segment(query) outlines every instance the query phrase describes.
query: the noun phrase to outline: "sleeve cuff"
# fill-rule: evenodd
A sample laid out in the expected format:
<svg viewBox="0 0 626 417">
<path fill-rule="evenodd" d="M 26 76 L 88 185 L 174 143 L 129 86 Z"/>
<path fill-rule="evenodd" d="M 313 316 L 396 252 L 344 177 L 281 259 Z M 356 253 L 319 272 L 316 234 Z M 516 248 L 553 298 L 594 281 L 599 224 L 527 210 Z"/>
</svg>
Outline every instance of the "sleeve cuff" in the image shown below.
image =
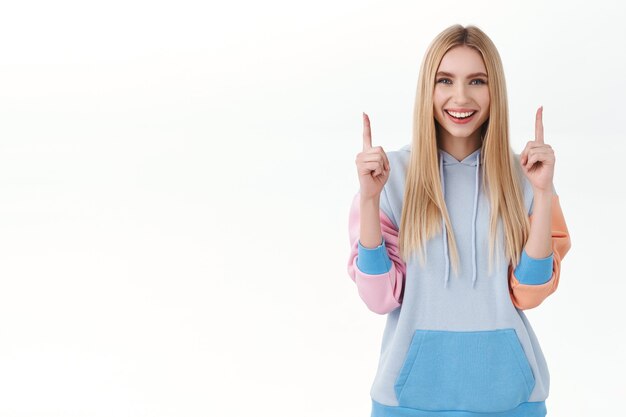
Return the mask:
<svg viewBox="0 0 626 417">
<path fill-rule="evenodd" d="M 540 285 L 549 281 L 553 272 L 553 253 L 545 258 L 534 258 L 529 256 L 524 248 L 522 252 L 521 259 L 513 274 L 521 284 Z"/>
<path fill-rule="evenodd" d="M 386 248 L 384 237 L 381 244 L 375 248 L 366 248 L 362 246 L 360 240 L 358 242 L 358 253 L 356 261 L 358 269 L 367 274 L 373 275 L 385 273 L 390 271 L 392 263 Z"/>
</svg>

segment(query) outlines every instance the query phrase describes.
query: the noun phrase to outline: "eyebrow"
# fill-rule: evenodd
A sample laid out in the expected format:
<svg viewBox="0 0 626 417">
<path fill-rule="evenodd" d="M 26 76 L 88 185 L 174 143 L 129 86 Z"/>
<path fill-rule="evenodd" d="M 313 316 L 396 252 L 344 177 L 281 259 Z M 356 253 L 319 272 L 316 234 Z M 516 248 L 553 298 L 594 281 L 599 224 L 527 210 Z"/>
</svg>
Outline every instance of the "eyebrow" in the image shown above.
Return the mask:
<svg viewBox="0 0 626 417">
<path fill-rule="evenodd" d="M 487 78 L 487 74 L 486 74 L 482 72 L 476 72 L 478 73 L 473 73 L 468 75 L 467 78 L 472 78 L 478 76 L 482 76 L 486 78 Z M 454 78 L 454 74 L 442 71 L 438 71 L 440 72 L 437 72 L 436 76 L 446 76 Z"/>
</svg>

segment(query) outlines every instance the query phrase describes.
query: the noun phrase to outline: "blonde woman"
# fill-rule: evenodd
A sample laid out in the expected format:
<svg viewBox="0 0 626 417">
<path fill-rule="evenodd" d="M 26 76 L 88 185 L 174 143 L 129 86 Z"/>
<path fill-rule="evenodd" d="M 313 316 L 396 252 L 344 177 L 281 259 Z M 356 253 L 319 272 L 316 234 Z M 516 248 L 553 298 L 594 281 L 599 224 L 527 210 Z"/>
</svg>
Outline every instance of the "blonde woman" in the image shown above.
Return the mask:
<svg viewBox="0 0 626 417">
<path fill-rule="evenodd" d="M 377 371 L 371 389 L 372 417 L 545 417 L 550 378 L 542 349 L 523 310 L 536 307 L 558 288 L 562 260 L 572 244 L 553 183 L 555 157 L 553 149 L 544 140 L 541 107 L 535 115 L 535 139 L 528 142 L 520 154 L 513 153 L 509 140 L 507 95 L 501 59 L 491 39 L 477 27 L 455 25 L 441 32 L 429 46 L 421 65 L 414 110 L 413 141 L 400 149 L 386 153 L 381 146 L 373 146 L 369 117 L 364 113 L 363 150 L 355 157 L 360 186 L 350 209 L 349 226 L 351 249 L 347 270 L 368 309 L 387 316 Z"/>
</svg>

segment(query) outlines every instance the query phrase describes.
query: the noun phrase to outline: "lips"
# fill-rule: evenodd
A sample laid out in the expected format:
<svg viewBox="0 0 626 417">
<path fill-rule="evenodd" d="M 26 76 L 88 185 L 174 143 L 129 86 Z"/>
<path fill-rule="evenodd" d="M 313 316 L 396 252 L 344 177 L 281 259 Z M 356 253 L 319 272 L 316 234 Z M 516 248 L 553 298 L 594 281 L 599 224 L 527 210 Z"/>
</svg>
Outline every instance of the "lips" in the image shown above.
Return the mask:
<svg viewBox="0 0 626 417">
<path fill-rule="evenodd" d="M 473 119 L 477 112 L 476 110 L 468 109 L 445 109 L 444 112 L 448 118 L 452 121 L 457 124 L 463 124 L 467 123 Z"/>
</svg>

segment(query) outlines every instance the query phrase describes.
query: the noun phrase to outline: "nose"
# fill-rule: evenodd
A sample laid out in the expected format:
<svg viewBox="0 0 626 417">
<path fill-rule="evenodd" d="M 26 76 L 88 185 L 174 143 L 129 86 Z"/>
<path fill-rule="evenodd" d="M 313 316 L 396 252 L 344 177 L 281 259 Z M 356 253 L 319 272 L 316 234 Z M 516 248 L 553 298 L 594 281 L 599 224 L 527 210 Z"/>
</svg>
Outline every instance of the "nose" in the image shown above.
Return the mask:
<svg viewBox="0 0 626 417">
<path fill-rule="evenodd" d="M 470 101 L 469 96 L 467 90 L 467 86 L 462 83 L 457 83 L 454 90 L 454 95 L 453 97 L 455 102 L 460 105 L 465 104 L 466 104 Z"/>
</svg>

